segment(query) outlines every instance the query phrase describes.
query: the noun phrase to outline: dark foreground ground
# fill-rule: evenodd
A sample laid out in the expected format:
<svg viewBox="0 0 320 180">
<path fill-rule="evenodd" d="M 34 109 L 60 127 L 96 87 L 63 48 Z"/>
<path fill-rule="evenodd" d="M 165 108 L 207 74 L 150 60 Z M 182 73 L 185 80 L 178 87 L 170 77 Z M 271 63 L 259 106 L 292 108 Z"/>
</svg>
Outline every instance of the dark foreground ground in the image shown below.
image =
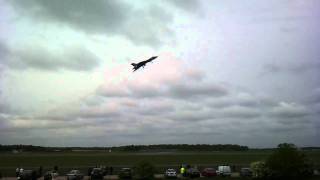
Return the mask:
<svg viewBox="0 0 320 180">
<path fill-rule="evenodd" d="M 235 176 L 231 176 L 233 177 L 222 177 L 204 178 L 204 177 L 193 179 L 194 180 L 204 180 L 208 179 L 221 180 L 250 180 L 253 178 L 243 178 Z M 104 179 L 107 180 L 115 180 L 119 179 L 117 175 L 112 175 L 114 176 L 105 176 Z M 159 174 L 155 175 L 156 180 L 157 179 L 165 179 L 162 174 Z M 16 178 L 14 177 L 5 177 L 1 179 L 4 180 L 16 180 Z M 55 180 L 67 180 L 65 176 L 60 176 Z M 307 180 L 320 180 L 320 176 L 315 176 L 310 179 Z M 87 176 L 82 180 L 89 180 L 89 177 Z M 186 179 L 188 178 L 184 178 L 178 177 L 178 179 Z M 39 180 L 43 180 L 43 176 L 42 178 L 37 179 Z"/>
<path fill-rule="evenodd" d="M 216 167 L 219 165 L 227 164 L 231 166 L 234 172 L 239 172 L 240 167 L 249 167 L 250 163 L 255 161 L 264 160 L 271 154 L 271 151 L 257 151 L 235 152 L 184 152 L 168 153 L 164 152 L 158 153 L 119 153 L 97 152 L 91 151 L 93 152 L 53 152 L 33 153 L 25 152 L 16 154 L 10 153 L 0 153 L 0 171 L 4 177 L 13 177 L 15 173 L 15 169 L 19 166 L 25 169 L 31 169 L 38 170 L 41 165 L 43 168 L 43 172 L 50 170 L 56 165 L 59 169 L 59 174 L 64 175 L 72 169 L 76 168 L 86 175 L 89 167 L 93 167 L 98 165 L 112 166 L 114 170 L 113 174 L 117 174 L 122 167 L 132 167 L 141 161 L 147 161 L 155 165 L 158 174 L 162 174 L 166 168 L 177 168 L 183 163 L 197 166 L 200 170 L 205 167 Z M 320 166 L 320 151 L 305 151 L 305 152 L 318 169 Z"/>
</svg>

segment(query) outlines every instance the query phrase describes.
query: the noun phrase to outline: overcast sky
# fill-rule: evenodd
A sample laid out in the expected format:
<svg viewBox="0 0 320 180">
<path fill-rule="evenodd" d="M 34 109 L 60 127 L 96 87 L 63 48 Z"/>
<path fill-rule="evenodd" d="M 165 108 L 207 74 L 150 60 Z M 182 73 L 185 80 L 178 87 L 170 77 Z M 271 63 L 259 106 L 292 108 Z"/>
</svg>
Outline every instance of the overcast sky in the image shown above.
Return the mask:
<svg viewBox="0 0 320 180">
<path fill-rule="evenodd" d="M 238 144 L 253 147 L 273 147 L 282 142 L 294 143 L 299 146 L 320 146 L 320 44 L 319 33 L 320 1 L 277 0 L 249 1 L 226 0 L 222 1 L 166 0 L 145 1 L 139 0 L 99 0 L 95 1 L 79 0 L 29 0 L 25 1 L 13 0 L 0 0 L 0 144 L 29 144 L 47 146 L 115 146 L 133 144 L 219 144 Z M 153 62 L 133 73 L 131 65 L 155 55 L 160 56 Z"/>
</svg>

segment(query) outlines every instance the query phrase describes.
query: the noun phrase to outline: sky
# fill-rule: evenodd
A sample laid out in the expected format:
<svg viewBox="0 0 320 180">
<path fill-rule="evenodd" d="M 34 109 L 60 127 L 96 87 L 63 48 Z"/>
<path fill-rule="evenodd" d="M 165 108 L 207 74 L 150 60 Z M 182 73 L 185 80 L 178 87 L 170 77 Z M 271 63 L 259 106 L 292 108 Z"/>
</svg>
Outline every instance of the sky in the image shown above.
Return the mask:
<svg viewBox="0 0 320 180">
<path fill-rule="evenodd" d="M 85 0 L 30 0 L 26 1 L 12 0 L 0 0 L 0 144 L 28 144 L 44 146 L 117 146 L 135 144 L 237 144 L 252 147 L 273 147 L 282 142 L 294 143 L 299 146 L 320 146 L 320 44 L 319 33 L 320 1 L 279 0 L 245 1 L 227 0 L 223 1 L 191 0 L 156 0 L 152 1 L 108 0 L 89 1 Z M 144 68 L 132 73 L 132 64 L 147 59 L 152 56 L 159 56 Z"/>
</svg>

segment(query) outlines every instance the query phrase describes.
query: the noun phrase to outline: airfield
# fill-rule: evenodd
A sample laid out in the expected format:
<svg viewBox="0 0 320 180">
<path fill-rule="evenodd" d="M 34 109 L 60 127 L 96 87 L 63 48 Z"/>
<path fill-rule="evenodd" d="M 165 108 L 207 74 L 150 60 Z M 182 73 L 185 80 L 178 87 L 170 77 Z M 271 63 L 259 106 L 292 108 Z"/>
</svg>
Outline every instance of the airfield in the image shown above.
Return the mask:
<svg viewBox="0 0 320 180">
<path fill-rule="evenodd" d="M 129 153 L 121 152 L 93 151 L 81 152 L 24 152 L 15 154 L 11 153 L 0 153 L 0 171 L 5 179 L 12 179 L 8 177 L 14 177 L 15 169 L 19 166 L 25 169 L 31 169 L 38 170 L 41 165 L 43 168 L 43 172 L 50 170 L 56 165 L 59 169 L 58 171 L 61 179 L 65 179 L 64 175 L 72 169 L 79 169 L 86 176 L 89 167 L 102 166 L 111 166 L 115 169 L 113 174 L 117 174 L 122 167 L 134 167 L 138 162 L 145 161 L 152 163 L 156 168 L 156 173 L 155 177 L 162 179 L 166 168 L 178 168 L 181 164 L 186 163 L 192 166 L 197 166 L 200 170 L 205 167 L 216 167 L 219 165 L 230 165 L 233 169 L 233 174 L 231 178 L 236 179 L 240 175 L 236 174 L 241 167 L 249 167 L 251 162 L 264 160 L 273 152 L 266 150 L 250 150 L 243 152 L 231 152 L 227 151 L 211 152 L 154 152 L 150 153 L 146 152 Z M 320 150 L 306 150 L 305 153 L 311 159 L 315 166 L 319 169 L 320 165 Z M 114 176 L 106 176 L 105 179 L 117 179 L 117 176 L 113 175 Z M 219 179 L 216 176 L 215 179 Z"/>
</svg>

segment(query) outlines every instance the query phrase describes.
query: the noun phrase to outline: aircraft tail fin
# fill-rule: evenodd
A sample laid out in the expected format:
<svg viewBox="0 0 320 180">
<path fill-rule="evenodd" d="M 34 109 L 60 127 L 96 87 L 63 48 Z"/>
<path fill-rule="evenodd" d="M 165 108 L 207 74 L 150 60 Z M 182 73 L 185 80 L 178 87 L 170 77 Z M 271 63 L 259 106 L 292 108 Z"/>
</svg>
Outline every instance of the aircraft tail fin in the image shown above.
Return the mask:
<svg viewBox="0 0 320 180">
<path fill-rule="evenodd" d="M 131 63 L 131 64 L 133 67 L 133 71 L 135 71 L 139 68 L 136 66 L 139 66 L 135 63 Z"/>
</svg>

